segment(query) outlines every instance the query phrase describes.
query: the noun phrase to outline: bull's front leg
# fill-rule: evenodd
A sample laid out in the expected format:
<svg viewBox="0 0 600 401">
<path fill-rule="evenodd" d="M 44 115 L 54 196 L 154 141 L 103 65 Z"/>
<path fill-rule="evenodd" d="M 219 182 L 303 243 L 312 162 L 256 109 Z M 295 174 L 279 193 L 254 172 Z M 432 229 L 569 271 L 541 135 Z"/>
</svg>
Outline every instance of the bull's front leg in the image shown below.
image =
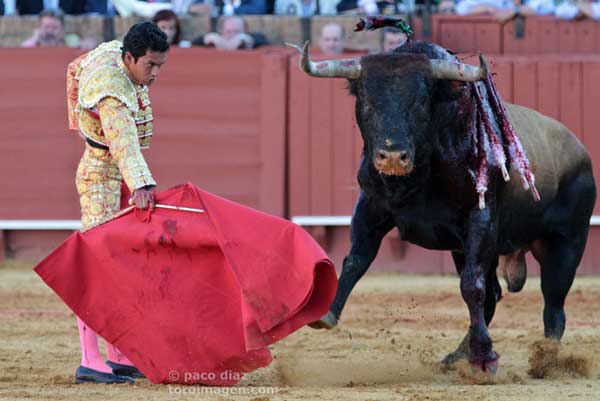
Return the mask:
<svg viewBox="0 0 600 401">
<path fill-rule="evenodd" d="M 375 200 L 361 193 L 354 210 L 351 223 L 351 249 L 349 254 L 344 260 L 341 276 L 339 277 L 336 295 L 328 313 L 319 320 L 308 325 L 318 329 L 323 328 L 330 329 L 336 326 L 348 298 L 355 285 L 366 272 L 377 255 L 382 239 L 394 226 L 394 222 L 391 216 L 380 208 Z"/>
<path fill-rule="evenodd" d="M 494 204 L 488 201 L 488 206 L 482 210 L 477 209 L 471 212 L 467 224 L 467 236 L 464 248 L 465 264 L 460 276 L 460 287 L 462 296 L 468 307 L 470 318 L 469 338 L 470 362 L 485 371 L 494 374 L 497 368 L 498 355 L 492 349 L 492 341 L 487 328 L 485 312 L 486 294 L 486 278 L 490 278 L 489 269 L 495 268 L 497 233 L 497 227 Z"/>
<path fill-rule="evenodd" d="M 502 290 L 496 272 L 498 258 L 496 257 L 492 262 L 486 277 L 486 282 L 484 310 L 484 315 L 487 327 L 489 327 L 494 315 L 496 309 L 496 305 L 502 297 Z M 442 362 L 444 365 L 449 366 L 463 359 L 470 360 L 470 339 L 469 330 L 456 350 L 445 357 Z M 457 272 L 460 278 L 465 265 L 465 258 L 463 252 L 451 252 L 457 269 Z"/>
</svg>

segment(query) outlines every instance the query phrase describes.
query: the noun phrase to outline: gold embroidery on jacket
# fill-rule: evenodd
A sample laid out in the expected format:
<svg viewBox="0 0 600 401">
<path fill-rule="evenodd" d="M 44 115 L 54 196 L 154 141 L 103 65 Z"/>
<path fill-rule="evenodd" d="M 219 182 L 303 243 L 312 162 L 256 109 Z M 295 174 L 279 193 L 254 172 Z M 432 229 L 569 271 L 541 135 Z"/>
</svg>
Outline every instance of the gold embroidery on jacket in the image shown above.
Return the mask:
<svg viewBox="0 0 600 401">
<path fill-rule="evenodd" d="M 94 142 L 108 147 L 107 141 L 98 115 L 97 106 L 100 101 L 108 97 L 117 99 L 126 106 L 132 115 L 138 130 L 139 142 L 142 148 L 149 147 L 151 140 L 153 115 L 147 87 L 133 83 L 128 76 L 127 69 L 121 58 L 121 41 L 113 41 L 102 44 L 92 51 L 82 60 L 75 64 L 69 64 L 68 82 L 73 79 L 78 79 L 79 86 L 77 104 L 74 113 L 78 115 L 78 127 L 82 134 Z M 70 71 L 78 65 L 79 71 Z M 73 117 L 70 109 L 69 118 Z"/>
</svg>

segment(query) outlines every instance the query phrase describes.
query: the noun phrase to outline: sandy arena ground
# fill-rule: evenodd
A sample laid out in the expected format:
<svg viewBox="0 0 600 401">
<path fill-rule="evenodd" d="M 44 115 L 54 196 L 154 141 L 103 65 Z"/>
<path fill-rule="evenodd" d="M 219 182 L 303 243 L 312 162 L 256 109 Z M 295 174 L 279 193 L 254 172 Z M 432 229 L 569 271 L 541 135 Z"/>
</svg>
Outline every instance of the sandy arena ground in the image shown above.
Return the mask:
<svg viewBox="0 0 600 401">
<path fill-rule="evenodd" d="M 351 297 L 339 328 L 332 331 L 317 331 L 305 328 L 272 347 L 275 360 L 271 366 L 246 376 L 239 386 L 230 390 L 196 387 L 171 387 L 140 380 L 134 385 L 73 385 L 74 372 L 80 358 L 75 316 L 37 277 L 29 267 L 0 267 L 0 400 L 83 400 L 87 401 L 128 400 L 243 400 L 264 401 L 287 400 L 511 400 L 600 400 L 600 278 L 578 277 L 570 294 L 567 305 L 567 329 L 559 355 L 549 355 L 547 347 L 540 355 L 534 355 L 530 345 L 542 338 L 542 301 L 538 279 L 530 279 L 520 294 L 507 294 L 498 307 L 491 331 L 500 360 L 500 368 L 493 385 L 475 385 L 466 368 L 444 372 L 436 363 L 459 343 L 468 325 L 467 312 L 458 290 L 458 280 L 454 277 L 422 277 L 398 275 L 367 275 Z M 549 368 L 544 379 L 534 379 L 529 374 L 531 359 Z"/>
</svg>

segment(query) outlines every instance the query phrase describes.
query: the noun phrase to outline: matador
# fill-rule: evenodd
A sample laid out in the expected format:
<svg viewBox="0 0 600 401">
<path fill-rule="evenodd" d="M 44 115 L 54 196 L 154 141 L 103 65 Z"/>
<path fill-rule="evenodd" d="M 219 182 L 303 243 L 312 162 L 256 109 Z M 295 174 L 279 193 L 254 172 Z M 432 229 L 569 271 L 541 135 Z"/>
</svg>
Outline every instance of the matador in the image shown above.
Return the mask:
<svg viewBox="0 0 600 401">
<path fill-rule="evenodd" d="M 129 31 L 122 42 L 117 41 L 104 43 L 70 63 L 67 72 L 67 89 L 69 128 L 78 131 L 85 140 L 85 150 L 77 169 L 76 186 L 80 199 L 82 226 L 86 230 L 102 222 L 120 209 L 122 185 L 132 194 L 130 203 L 141 209 L 153 208 L 155 182 L 141 151 L 149 146 L 152 137 L 153 117 L 148 88 L 156 79 L 161 67 L 166 61 L 169 46 L 165 34 L 152 22 L 145 22 L 134 25 Z M 82 354 L 81 364 L 76 372 L 76 382 L 126 383 L 143 376 L 117 348 L 107 343 L 107 362 L 104 361 L 99 351 L 97 334 L 84 323 L 85 316 L 77 316 Z"/>
</svg>

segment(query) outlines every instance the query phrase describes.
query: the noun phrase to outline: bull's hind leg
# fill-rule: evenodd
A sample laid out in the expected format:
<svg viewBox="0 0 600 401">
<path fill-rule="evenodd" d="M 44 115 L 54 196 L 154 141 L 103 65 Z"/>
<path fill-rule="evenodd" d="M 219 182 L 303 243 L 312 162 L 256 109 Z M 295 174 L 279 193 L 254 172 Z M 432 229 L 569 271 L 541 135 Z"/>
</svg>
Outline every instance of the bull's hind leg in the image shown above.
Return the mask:
<svg viewBox="0 0 600 401">
<path fill-rule="evenodd" d="M 581 258 L 584 247 L 564 241 L 552 241 L 546 249 L 546 253 L 540 264 L 541 266 L 541 286 L 545 304 L 543 314 L 545 336 L 553 339 L 560 340 L 564 334 L 566 320 L 565 316 L 564 307 L 565 300 L 573 282 L 578 265 Z"/>
<path fill-rule="evenodd" d="M 337 292 L 329 312 L 318 321 L 308 324 L 313 328 L 325 328 L 330 329 L 336 326 L 342 311 L 349 296 L 355 285 L 368 269 L 375 258 L 380 247 L 382 239 L 394 226 L 394 220 L 386 213 L 382 213 L 380 209 L 361 192 L 354 211 L 351 224 L 351 250 L 349 255 L 344 259 L 342 273 L 339 278 Z"/>
<path fill-rule="evenodd" d="M 573 283 L 577 268 L 583 254 L 587 237 L 588 225 L 584 224 L 579 233 L 568 238 L 561 235 L 555 235 L 552 240 L 537 241 L 533 249 L 534 255 L 540 264 L 541 270 L 541 287 L 545 304 L 543 314 L 545 337 L 557 340 L 562 338 L 565 328 L 566 320 L 564 308 L 565 299 Z"/>
<path fill-rule="evenodd" d="M 497 302 L 502 298 L 502 290 L 496 272 L 497 259 L 490 267 L 486 279 L 486 285 L 484 309 L 484 315 L 486 326 L 489 326 L 495 313 Z M 451 365 L 460 360 L 465 359 L 469 360 L 471 358 L 470 345 L 470 330 L 469 330 L 455 351 L 447 355 L 441 362 L 446 365 Z M 465 262 L 463 253 L 453 252 L 452 254 L 459 276 L 462 271 Z"/>
<path fill-rule="evenodd" d="M 565 299 L 572 285 L 576 271 L 584 251 L 589 229 L 589 220 L 592 213 L 596 197 L 595 185 L 591 174 L 582 174 L 561 189 L 561 194 L 557 201 L 547 213 L 547 219 L 552 222 L 549 238 L 533 244 L 532 250 L 541 267 L 541 286 L 545 303 L 543 317 L 546 337 L 558 340 L 562 338 L 565 328 L 566 319 L 564 309 Z"/>
</svg>

